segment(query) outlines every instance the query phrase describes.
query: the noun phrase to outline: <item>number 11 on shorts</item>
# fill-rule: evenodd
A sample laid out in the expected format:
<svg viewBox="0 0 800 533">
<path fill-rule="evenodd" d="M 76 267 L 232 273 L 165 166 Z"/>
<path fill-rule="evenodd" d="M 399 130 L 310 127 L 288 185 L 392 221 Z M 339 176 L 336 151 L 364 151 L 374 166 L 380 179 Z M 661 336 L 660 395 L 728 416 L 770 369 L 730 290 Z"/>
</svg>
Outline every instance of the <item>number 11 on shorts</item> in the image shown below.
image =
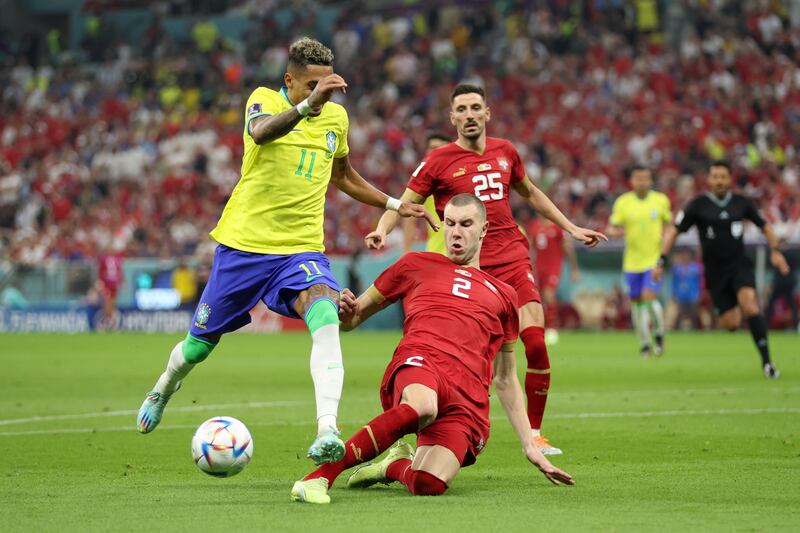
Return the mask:
<svg viewBox="0 0 800 533">
<path fill-rule="evenodd" d="M 313 274 L 309 267 L 305 263 L 301 263 L 298 267 L 304 271 L 307 275 L 306 281 L 309 281 L 315 278 L 325 275 L 322 273 L 317 265 L 316 261 L 311 260 L 309 262 L 312 266 L 315 272 Z"/>
</svg>

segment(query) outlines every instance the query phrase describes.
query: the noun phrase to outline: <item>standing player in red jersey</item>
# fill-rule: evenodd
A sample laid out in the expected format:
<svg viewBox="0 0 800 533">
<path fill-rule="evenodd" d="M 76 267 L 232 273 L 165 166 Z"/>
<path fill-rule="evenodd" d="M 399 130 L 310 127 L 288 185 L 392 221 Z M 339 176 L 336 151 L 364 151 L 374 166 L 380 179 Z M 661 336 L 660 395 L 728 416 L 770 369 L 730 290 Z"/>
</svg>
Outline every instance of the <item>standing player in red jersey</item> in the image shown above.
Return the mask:
<svg viewBox="0 0 800 533">
<path fill-rule="evenodd" d="M 99 327 L 102 329 L 110 329 L 115 327 L 116 301 L 118 292 L 124 280 L 123 261 L 122 253 L 105 250 L 97 259 L 98 277 L 101 283 L 103 300 L 102 318 Z"/>
<path fill-rule="evenodd" d="M 379 482 L 401 481 L 413 495 L 439 495 L 445 492 L 461 468 L 473 464 L 489 437 L 489 389 L 492 381 L 502 405 L 521 442 L 526 457 L 554 484 L 574 484 L 572 477 L 552 465 L 535 445 L 526 416 L 522 391 L 517 377 L 514 349 L 518 332 L 516 292 L 508 285 L 479 270 L 479 256 L 482 242 L 487 232 L 486 209 L 471 193 L 453 196 L 443 211 L 447 256 L 430 252 L 407 253 L 380 275 L 372 286 L 357 299 L 347 289 L 342 295 L 340 316 L 343 329 L 351 330 L 392 302 L 402 299 L 405 312 L 404 334 L 384 375 L 380 394 L 384 413 L 372 420 L 347 441 L 345 459 L 323 465 L 293 485 L 291 496 L 295 501 L 324 504 L 330 502 L 328 491 L 338 476 L 346 469 L 376 457 L 405 434 L 418 433 L 416 455 L 408 444 L 400 443 L 381 461 L 355 471 L 348 481 L 348 488 L 363 488 Z"/>
<path fill-rule="evenodd" d="M 572 239 L 564 239 L 563 230 L 552 222 L 546 219 L 534 217 L 527 226 L 528 237 L 534 248 L 536 275 L 541 291 L 546 326 L 545 337 L 547 344 L 554 344 L 557 340 L 557 330 L 560 325 L 558 309 L 557 292 L 560 282 L 564 256 L 568 258 L 570 265 L 571 282 L 576 282 L 581 278 L 574 247 Z"/>
<path fill-rule="evenodd" d="M 550 383 L 550 365 L 544 338 L 544 315 L 540 296 L 532 273 L 528 241 L 519 229 L 511 211 L 508 189 L 513 188 L 539 214 L 552 221 L 576 239 L 591 247 L 608 238 L 601 233 L 576 226 L 527 177 L 521 158 L 510 141 L 486 136 L 486 123 L 491 117 L 483 89 L 473 85 L 463 84 L 456 86 L 451 96 L 450 121 L 457 128 L 458 139 L 429 153 L 413 174 L 402 200 L 419 204 L 428 196 L 433 195 L 437 212 L 441 217 L 445 205 L 455 194 L 466 193 L 473 194 L 485 203 L 489 223 L 488 232 L 482 248 L 480 262 L 483 270 L 517 290 L 519 308 L 520 336 L 525 346 L 527 365 L 525 388 L 528 399 L 528 416 L 531 429 L 537 444 L 544 454 L 560 454 L 561 450 L 551 445 L 540 431 Z M 375 230 L 364 238 L 369 248 L 380 249 L 385 245 L 387 235 L 397 225 L 398 219 L 392 212 L 385 212 Z"/>
</svg>

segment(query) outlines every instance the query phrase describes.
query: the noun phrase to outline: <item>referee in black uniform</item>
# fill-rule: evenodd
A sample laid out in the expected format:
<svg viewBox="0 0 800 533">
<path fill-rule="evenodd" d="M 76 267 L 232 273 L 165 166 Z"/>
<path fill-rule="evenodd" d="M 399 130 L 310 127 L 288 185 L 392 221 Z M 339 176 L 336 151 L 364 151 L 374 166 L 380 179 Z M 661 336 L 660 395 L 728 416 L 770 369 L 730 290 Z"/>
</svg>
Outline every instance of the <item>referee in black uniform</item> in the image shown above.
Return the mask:
<svg viewBox="0 0 800 533">
<path fill-rule="evenodd" d="M 675 224 L 666 230 L 663 242 L 661 259 L 654 273 L 654 279 L 660 279 L 668 256 L 679 233 L 687 231 L 693 226 L 697 226 L 701 244 L 706 286 L 722 326 L 732 332 L 739 327 L 743 313 L 761 357 L 764 375 L 768 378 L 777 378 L 780 374 L 770 358 L 767 336 L 767 322 L 759 307 L 755 286 L 754 265 L 745 254 L 743 239 L 744 220 L 749 220 L 763 230 L 771 250 L 770 261 L 779 272 L 788 272 L 787 261 L 778 249 L 778 242 L 771 227 L 763 218 L 752 200 L 731 191 L 732 185 L 731 167 L 726 161 L 715 161 L 710 166 L 707 180 L 709 191 L 694 198 L 676 217 Z"/>
</svg>

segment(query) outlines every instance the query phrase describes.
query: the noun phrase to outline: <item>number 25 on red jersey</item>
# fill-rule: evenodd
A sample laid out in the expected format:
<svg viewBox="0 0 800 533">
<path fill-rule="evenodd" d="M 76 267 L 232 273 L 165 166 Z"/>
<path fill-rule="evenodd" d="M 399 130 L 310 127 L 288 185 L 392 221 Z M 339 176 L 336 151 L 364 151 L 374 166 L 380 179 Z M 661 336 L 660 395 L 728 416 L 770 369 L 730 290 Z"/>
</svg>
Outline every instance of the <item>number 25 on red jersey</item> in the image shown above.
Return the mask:
<svg viewBox="0 0 800 533">
<path fill-rule="evenodd" d="M 473 176 L 472 180 L 475 185 L 474 192 L 475 196 L 484 202 L 492 200 L 499 200 L 503 199 L 503 183 L 501 182 L 502 176 L 500 172 L 493 172 L 485 175 L 481 174 Z M 490 191 L 490 194 L 484 194 L 485 191 Z"/>
</svg>

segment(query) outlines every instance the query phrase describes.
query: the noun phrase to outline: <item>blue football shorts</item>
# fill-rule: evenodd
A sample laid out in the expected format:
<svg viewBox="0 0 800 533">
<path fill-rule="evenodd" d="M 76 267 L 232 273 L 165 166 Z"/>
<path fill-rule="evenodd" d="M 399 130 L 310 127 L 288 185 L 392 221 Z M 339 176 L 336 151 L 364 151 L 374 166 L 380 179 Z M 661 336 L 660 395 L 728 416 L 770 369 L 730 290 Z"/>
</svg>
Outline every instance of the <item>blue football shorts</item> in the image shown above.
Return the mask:
<svg viewBox="0 0 800 533">
<path fill-rule="evenodd" d="M 211 274 L 195 313 L 189 333 L 197 337 L 219 335 L 237 330 L 251 322 L 249 311 L 261 300 L 272 311 L 291 318 L 300 318 L 292 307 L 299 293 L 314 285 L 323 284 L 338 292 L 342 290 L 330 270 L 330 262 L 322 252 L 307 252 L 285 255 L 258 254 L 238 250 L 219 244 L 215 251 Z"/>
</svg>

